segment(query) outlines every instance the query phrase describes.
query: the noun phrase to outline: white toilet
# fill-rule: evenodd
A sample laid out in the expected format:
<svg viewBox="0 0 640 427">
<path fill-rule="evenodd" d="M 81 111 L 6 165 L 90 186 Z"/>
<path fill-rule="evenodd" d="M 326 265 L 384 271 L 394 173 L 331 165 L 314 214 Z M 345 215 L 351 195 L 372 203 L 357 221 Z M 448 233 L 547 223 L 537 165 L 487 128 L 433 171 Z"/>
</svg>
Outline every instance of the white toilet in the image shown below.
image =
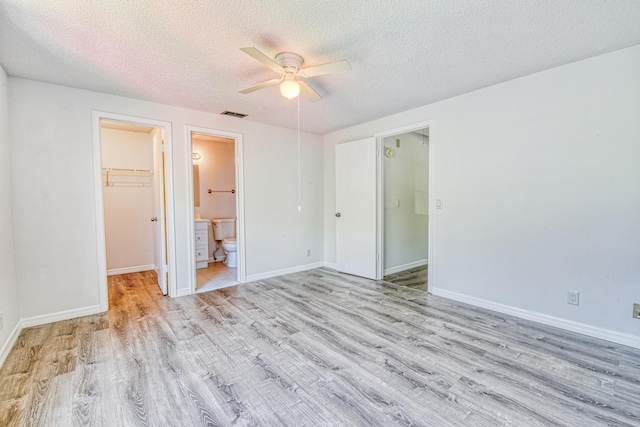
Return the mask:
<svg viewBox="0 0 640 427">
<path fill-rule="evenodd" d="M 231 218 L 214 218 L 212 222 L 214 238 L 217 241 L 222 241 L 222 247 L 225 253 L 225 259 L 224 263 L 229 267 L 237 267 L 237 245 L 235 235 L 235 219 Z"/>
</svg>

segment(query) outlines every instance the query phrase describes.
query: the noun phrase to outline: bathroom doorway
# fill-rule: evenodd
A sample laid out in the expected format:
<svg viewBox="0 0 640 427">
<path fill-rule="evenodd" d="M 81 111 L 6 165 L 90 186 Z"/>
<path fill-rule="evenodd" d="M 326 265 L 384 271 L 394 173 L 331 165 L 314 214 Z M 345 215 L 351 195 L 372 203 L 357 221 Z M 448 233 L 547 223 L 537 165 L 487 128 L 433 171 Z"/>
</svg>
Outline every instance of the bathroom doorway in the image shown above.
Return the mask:
<svg viewBox="0 0 640 427">
<path fill-rule="evenodd" d="M 429 128 L 423 128 L 382 138 L 383 212 L 383 276 L 386 281 L 426 291 L 427 287 L 428 257 L 429 167 Z"/>
<path fill-rule="evenodd" d="M 97 234 L 98 242 L 99 298 L 101 310 L 108 310 L 108 294 L 107 275 L 146 272 L 156 275 L 159 288 L 165 295 L 176 296 L 175 264 L 173 209 L 171 153 L 171 124 L 164 122 L 103 112 L 93 111 L 93 137 L 96 201 Z"/>
<path fill-rule="evenodd" d="M 432 287 L 434 250 L 433 239 L 434 185 L 433 172 L 434 159 L 433 140 L 434 126 L 433 121 L 424 121 L 376 134 L 378 156 L 377 191 L 377 227 L 378 245 L 377 277 L 398 284 L 410 286 L 425 291 Z"/>
<path fill-rule="evenodd" d="M 193 292 L 204 292 L 235 285 L 244 281 L 244 253 L 241 175 L 241 135 L 207 129 L 188 127 L 188 140 L 191 146 L 191 195 L 193 211 L 193 275 L 192 286 Z"/>
</svg>

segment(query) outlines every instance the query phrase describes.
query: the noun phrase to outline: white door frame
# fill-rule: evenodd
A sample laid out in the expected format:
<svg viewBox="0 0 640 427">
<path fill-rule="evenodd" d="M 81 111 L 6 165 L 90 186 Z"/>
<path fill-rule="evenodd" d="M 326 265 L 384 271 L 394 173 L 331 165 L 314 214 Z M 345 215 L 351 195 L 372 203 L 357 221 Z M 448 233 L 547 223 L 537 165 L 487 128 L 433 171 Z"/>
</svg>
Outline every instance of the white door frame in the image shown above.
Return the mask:
<svg viewBox="0 0 640 427">
<path fill-rule="evenodd" d="M 243 134 L 220 130 L 187 125 L 185 129 L 188 153 L 193 153 L 192 134 L 194 133 L 211 136 L 217 136 L 234 140 L 236 197 L 237 235 L 237 279 L 238 283 L 246 283 L 246 255 L 245 232 L 244 178 L 243 144 Z M 189 269 L 191 287 L 190 288 L 192 293 L 196 292 L 195 250 L 194 193 L 193 161 L 191 156 L 187 156 L 188 163 L 187 167 L 189 179 L 189 218 L 191 219 L 188 225 L 189 232 L 188 241 L 188 265 L 194 267 Z"/>
<path fill-rule="evenodd" d="M 168 266 L 168 296 L 173 297 L 177 296 L 175 233 L 175 228 L 172 155 L 172 123 L 162 121 L 94 110 L 92 114 L 93 146 L 94 174 L 94 183 L 96 218 L 98 281 L 97 281 L 100 311 L 108 311 L 108 293 L 106 255 L 106 245 L 104 229 L 104 204 L 102 188 L 101 124 L 100 119 L 123 123 L 149 126 L 164 129 L 165 145 L 165 184 L 166 211 Z"/>
<path fill-rule="evenodd" d="M 427 128 L 429 129 L 429 196 L 428 219 L 428 284 L 427 288 L 429 292 L 433 288 L 434 256 L 434 239 L 433 230 L 434 218 L 433 211 L 435 207 L 434 176 L 434 136 L 435 132 L 434 119 L 424 121 L 396 128 L 381 132 L 375 134 L 378 153 L 377 160 L 377 229 L 377 252 L 379 255 L 377 263 L 376 275 L 378 280 L 382 279 L 384 275 L 384 191 L 383 142 L 384 138 Z"/>
</svg>

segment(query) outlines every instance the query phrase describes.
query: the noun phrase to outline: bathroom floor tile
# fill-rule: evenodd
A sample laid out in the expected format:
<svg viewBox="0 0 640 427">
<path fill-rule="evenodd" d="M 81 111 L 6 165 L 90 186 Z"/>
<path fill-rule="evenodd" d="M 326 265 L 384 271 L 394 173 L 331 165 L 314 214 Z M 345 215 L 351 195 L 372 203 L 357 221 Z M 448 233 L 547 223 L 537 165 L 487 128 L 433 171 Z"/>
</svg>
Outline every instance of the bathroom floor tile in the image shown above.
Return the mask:
<svg viewBox="0 0 640 427">
<path fill-rule="evenodd" d="M 213 262 L 208 264 L 207 268 L 199 269 L 197 271 L 197 292 L 206 291 L 212 289 L 216 289 L 225 286 L 233 284 L 237 282 L 237 269 L 228 267 L 222 262 Z"/>
</svg>

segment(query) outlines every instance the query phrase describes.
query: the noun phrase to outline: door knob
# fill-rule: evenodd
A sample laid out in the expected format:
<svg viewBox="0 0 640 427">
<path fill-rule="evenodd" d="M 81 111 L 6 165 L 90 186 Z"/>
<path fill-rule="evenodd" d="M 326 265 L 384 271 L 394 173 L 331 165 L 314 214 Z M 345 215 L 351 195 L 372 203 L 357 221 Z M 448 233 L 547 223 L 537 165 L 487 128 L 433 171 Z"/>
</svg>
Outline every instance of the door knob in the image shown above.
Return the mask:
<svg viewBox="0 0 640 427">
<path fill-rule="evenodd" d="M 341 214 L 339 212 L 334 215 L 339 218 L 340 216 L 341 218 Z"/>
<path fill-rule="evenodd" d="M 151 220 L 153 222 L 157 221 L 157 217 L 152 217 Z"/>
</svg>

